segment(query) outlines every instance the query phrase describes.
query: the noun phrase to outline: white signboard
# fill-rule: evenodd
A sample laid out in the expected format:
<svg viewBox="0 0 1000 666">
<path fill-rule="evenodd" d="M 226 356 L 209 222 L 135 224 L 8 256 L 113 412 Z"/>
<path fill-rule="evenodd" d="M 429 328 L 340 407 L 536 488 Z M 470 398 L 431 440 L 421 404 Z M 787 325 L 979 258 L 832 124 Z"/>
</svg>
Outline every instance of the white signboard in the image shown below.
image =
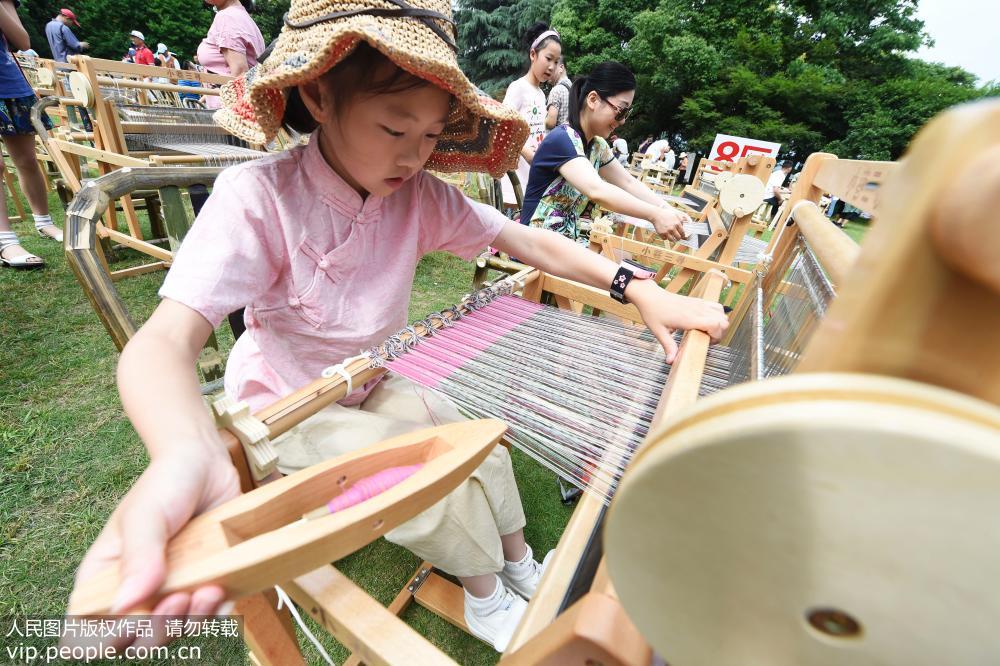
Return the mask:
<svg viewBox="0 0 1000 666">
<path fill-rule="evenodd" d="M 717 134 L 708 159 L 716 161 L 735 161 L 750 154 L 760 154 L 777 159 L 781 144 L 724 134 Z"/>
</svg>

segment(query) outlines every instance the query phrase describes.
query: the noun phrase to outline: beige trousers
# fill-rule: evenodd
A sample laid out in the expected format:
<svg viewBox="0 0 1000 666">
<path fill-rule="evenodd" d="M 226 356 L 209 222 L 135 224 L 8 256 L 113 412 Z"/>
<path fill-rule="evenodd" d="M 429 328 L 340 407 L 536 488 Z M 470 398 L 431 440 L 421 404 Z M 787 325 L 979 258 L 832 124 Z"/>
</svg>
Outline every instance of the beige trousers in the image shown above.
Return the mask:
<svg viewBox="0 0 1000 666">
<path fill-rule="evenodd" d="M 502 446 L 497 446 L 471 476 L 441 501 L 409 521 L 386 534 L 387 540 L 402 546 L 446 572 L 456 576 L 472 576 L 498 572 L 504 564 L 500 535 L 510 534 L 524 527 L 526 521 L 514 477 L 509 452 Z M 347 407 L 334 403 L 274 441 L 280 458 L 278 468 L 286 474 L 404 433 L 457 421 L 465 418 L 447 398 L 390 372 L 360 405 Z"/>
</svg>

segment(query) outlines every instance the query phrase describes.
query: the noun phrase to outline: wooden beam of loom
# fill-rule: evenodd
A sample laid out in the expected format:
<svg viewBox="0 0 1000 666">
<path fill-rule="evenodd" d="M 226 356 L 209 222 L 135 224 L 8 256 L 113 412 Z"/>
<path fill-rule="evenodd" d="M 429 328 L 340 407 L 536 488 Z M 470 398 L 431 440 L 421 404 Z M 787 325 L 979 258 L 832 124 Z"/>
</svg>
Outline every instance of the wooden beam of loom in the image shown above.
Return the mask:
<svg viewBox="0 0 1000 666">
<path fill-rule="evenodd" d="M 983 218 L 1000 208 L 1000 175 L 994 165 L 1000 151 L 1000 104 L 985 102 L 962 106 L 933 121 L 919 133 L 906 157 L 878 198 L 879 217 L 852 272 L 852 289 L 845 290 L 826 316 L 829 322 L 817 335 L 803 361 L 803 369 L 816 372 L 833 369 L 904 377 L 956 390 L 995 403 L 1000 402 L 1000 358 L 995 349 L 996 330 L 1000 330 L 1000 293 L 996 288 L 996 258 L 1000 252 L 1000 228 Z M 954 179 L 940 179 L 941 167 Z"/>
<path fill-rule="evenodd" d="M 132 77 L 143 78 L 155 77 L 176 80 L 182 79 L 196 81 L 200 83 L 221 85 L 230 81 L 232 77 L 220 74 L 188 70 L 180 70 L 171 68 L 136 64 L 118 61 L 94 58 L 83 55 L 76 55 L 69 58 L 71 65 L 78 69 L 85 63 L 103 73 L 119 74 Z"/>
<path fill-rule="evenodd" d="M 99 221 L 114 200 L 131 191 L 168 186 L 184 187 L 212 182 L 221 168 L 175 168 L 167 169 L 137 168 L 120 170 L 88 183 L 74 198 L 67 209 L 65 224 L 65 249 L 68 262 L 96 313 L 118 349 L 122 349 L 136 330 L 136 326 L 114 285 L 108 268 L 100 250 L 99 234 L 109 235 L 111 229 L 101 229 Z M 157 247 L 156 252 L 167 252 Z"/>
<path fill-rule="evenodd" d="M 49 144 L 58 147 L 61 151 L 94 160 L 98 162 L 110 164 L 121 167 L 146 167 L 150 166 L 148 161 L 109 151 L 53 138 L 49 140 Z"/>
<path fill-rule="evenodd" d="M 114 86 L 120 88 L 126 88 L 163 91 L 169 92 L 199 94 L 202 95 L 219 95 L 219 89 L 191 86 L 186 86 L 160 83 L 149 81 L 125 79 L 119 79 L 103 76 L 98 76 L 97 80 L 99 84 Z"/>
<path fill-rule="evenodd" d="M 564 629 L 571 630 L 556 637 L 544 635 L 545 630 L 557 620 L 567 590 L 586 550 L 599 535 L 599 526 L 606 510 L 603 501 L 586 492 L 581 498 L 559 542 L 525 614 L 504 655 L 502 663 L 559 663 L 583 636 L 572 631 L 574 623 Z M 658 405 L 653 428 L 670 411 L 687 406 L 697 399 L 699 381 L 704 369 L 710 337 L 701 331 L 688 331 L 682 340 L 678 355 Z M 726 280 L 720 273 L 710 273 L 701 286 L 701 298 L 717 301 Z M 609 606 L 608 599 L 614 599 L 613 591 L 606 585 L 593 586 L 589 594 L 598 595 L 597 601 L 589 600 L 587 595 L 576 604 L 598 604 L 606 610 Z M 627 654 L 644 650 L 633 642 L 623 641 L 617 648 Z M 622 633 L 629 634 L 629 627 L 625 626 Z M 629 663 L 618 661 L 605 661 L 604 663 Z"/>
<path fill-rule="evenodd" d="M 751 271 L 670 249 L 610 234 L 602 230 L 591 230 L 591 241 L 597 243 L 602 247 L 614 248 L 630 253 L 635 257 L 644 260 L 663 263 L 690 269 L 702 273 L 712 270 L 718 270 L 732 282 L 741 283 L 749 281 L 752 277 Z"/>
</svg>

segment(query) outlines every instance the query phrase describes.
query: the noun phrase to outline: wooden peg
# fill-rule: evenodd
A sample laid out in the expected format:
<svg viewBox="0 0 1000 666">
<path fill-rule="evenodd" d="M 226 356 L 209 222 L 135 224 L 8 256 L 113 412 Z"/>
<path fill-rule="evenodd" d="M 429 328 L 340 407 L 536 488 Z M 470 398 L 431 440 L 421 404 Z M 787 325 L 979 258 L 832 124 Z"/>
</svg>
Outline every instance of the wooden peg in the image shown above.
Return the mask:
<svg viewBox="0 0 1000 666">
<path fill-rule="evenodd" d="M 266 425 L 251 414 L 248 403 L 236 401 L 228 396 L 222 396 L 211 405 L 217 425 L 230 431 L 240 440 L 250 464 L 251 472 L 255 480 L 261 480 L 276 470 L 278 456 L 269 439 L 270 432 Z"/>
</svg>

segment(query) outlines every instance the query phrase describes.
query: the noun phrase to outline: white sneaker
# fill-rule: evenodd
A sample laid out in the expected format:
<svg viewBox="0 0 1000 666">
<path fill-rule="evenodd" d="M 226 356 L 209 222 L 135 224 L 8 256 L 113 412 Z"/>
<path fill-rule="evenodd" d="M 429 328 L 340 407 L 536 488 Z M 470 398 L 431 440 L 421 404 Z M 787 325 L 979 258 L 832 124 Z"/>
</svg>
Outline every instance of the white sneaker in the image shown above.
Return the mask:
<svg viewBox="0 0 1000 666">
<path fill-rule="evenodd" d="M 501 653 L 505 650 L 527 607 L 527 602 L 507 589 L 498 578 L 496 590 L 490 597 L 483 599 L 472 596 L 466 590 L 465 597 L 464 618 L 470 633 L 492 645 L 496 651 Z"/>
<path fill-rule="evenodd" d="M 546 567 L 555 550 L 549 551 L 541 564 L 534 560 L 532 548 L 528 544 L 526 555 L 518 562 L 505 561 L 505 565 L 502 571 L 498 574 L 505 585 L 525 599 L 531 598 Z"/>
</svg>

